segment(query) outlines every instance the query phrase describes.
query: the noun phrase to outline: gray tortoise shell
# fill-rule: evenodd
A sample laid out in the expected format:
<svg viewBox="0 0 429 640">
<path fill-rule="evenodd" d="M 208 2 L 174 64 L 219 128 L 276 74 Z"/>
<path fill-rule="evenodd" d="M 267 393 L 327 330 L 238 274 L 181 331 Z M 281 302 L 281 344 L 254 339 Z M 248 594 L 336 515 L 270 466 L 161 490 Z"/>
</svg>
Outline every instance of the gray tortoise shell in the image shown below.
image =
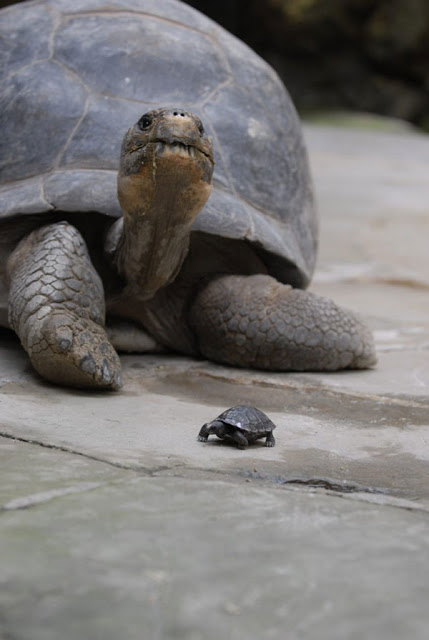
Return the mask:
<svg viewBox="0 0 429 640">
<path fill-rule="evenodd" d="M 244 44 L 191 7 L 175 0 L 31 0 L 0 10 L 0 58 L 5 61 L 0 70 L 0 127 L 2 131 L 0 161 L 0 220 L 47 212 L 97 212 L 115 217 L 122 215 L 116 198 L 116 178 L 121 140 L 126 130 L 148 109 L 163 106 L 180 106 L 199 114 L 214 143 L 216 163 L 213 194 L 195 222 L 194 229 L 229 238 L 244 239 L 258 248 L 271 273 L 284 282 L 306 287 L 314 269 L 317 229 L 311 180 L 298 117 L 287 93 L 274 71 Z"/>
<path fill-rule="evenodd" d="M 275 425 L 263 412 L 256 408 L 248 405 L 236 405 L 219 415 L 216 420 L 220 420 L 226 424 L 236 427 L 245 432 L 256 434 L 267 435 L 275 429 Z"/>
</svg>

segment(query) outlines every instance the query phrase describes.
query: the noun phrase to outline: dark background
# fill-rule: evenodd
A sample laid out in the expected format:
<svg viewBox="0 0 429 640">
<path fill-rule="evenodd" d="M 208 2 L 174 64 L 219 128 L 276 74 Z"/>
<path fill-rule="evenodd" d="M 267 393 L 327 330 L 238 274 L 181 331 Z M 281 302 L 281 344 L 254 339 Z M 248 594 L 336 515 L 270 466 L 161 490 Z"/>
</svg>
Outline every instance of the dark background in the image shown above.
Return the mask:
<svg viewBox="0 0 429 640">
<path fill-rule="evenodd" d="M 301 111 L 343 109 L 366 111 L 406 119 L 429 130 L 429 0 L 187 0 L 190 4 L 213 18 L 246 42 L 275 67 L 284 81 Z"/>
<path fill-rule="evenodd" d="M 429 0 L 187 0 L 189 4 L 211 17 L 246 42 L 275 67 L 287 86 L 300 112 L 332 110 L 356 110 L 403 118 L 429 131 Z M 0 6 L 13 3 L 0 1 Z"/>
</svg>

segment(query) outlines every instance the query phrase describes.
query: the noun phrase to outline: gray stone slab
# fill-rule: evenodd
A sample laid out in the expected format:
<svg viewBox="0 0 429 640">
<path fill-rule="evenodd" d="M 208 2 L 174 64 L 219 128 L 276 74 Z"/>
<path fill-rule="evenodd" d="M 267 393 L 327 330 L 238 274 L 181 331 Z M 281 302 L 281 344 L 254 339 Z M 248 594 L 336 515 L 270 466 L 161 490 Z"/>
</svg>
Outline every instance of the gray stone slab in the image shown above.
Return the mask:
<svg viewBox="0 0 429 640">
<path fill-rule="evenodd" d="M 215 469 L 224 473 L 254 474 L 283 481 L 328 479 L 348 489 L 381 490 L 387 500 L 392 496 L 420 500 L 429 505 L 429 449 L 423 444 L 429 440 L 429 403 L 426 397 L 399 395 L 384 384 L 386 375 L 376 371 L 314 376 L 310 374 L 268 374 L 238 370 L 183 358 L 152 356 L 127 356 L 123 358 L 125 387 L 123 392 L 107 395 L 56 388 L 37 380 L 31 370 L 25 370 L 22 355 L 17 346 L 14 377 L 10 363 L 14 350 L 10 345 L 5 360 L 9 378 L 0 389 L 0 431 L 5 434 L 77 452 L 131 468 L 140 469 L 174 468 Z M 275 449 L 266 448 L 258 443 L 244 452 L 213 437 L 207 444 L 197 442 L 196 437 L 202 424 L 215 417 L 227 407 L 242 402 L 252 403 L 266 411 L 277 425 Z"/>
<path fill-rule="evenodd" d="M 94 461 L 87 457 L 55 450 L 51 448 L 18 441 L 11 438 L 0 437 L 1 482 L 0 487 L 0 512 L 6 510 L 24 509 L 56 499 L 61 496 L 89 491 L 113 482 L 117 482 L 123 479 L 123 470 L 103 462 Z M 134 476 L 134 472 L 126 471 L 126 477 Z"/>
<path fill-rule="evenodd" d="M 318 494 L 238 481 L 230 482 L 200 476 L 192 478 L 135 478 L 77 494 L 63 495 L 42 504 L 0 512 L 0 606 L 3 637 L 24 640 L 124 639 L 247 639 L 316 638 L 320 640 L 375 638 L 382 640 L 426 639 L 429 621 L 427 567 L 429 559 L 428 514 L 353 502 Z"/>
<path fill-rule="evenodd" d="M 429 136 L 415 133 L 398 134 L 306 125 L 305 130 L 321 216 L 321 228 L 319 268 L 336 266 L 337 276 L 348 275 L 347 266 L 357 265 L 373 272 L 373 278 L 411 282 L 429 287 L 429 255 L 427 249 L 429 210 L 429 182 L 427 178 L 429 163 Z"/>
</svg>

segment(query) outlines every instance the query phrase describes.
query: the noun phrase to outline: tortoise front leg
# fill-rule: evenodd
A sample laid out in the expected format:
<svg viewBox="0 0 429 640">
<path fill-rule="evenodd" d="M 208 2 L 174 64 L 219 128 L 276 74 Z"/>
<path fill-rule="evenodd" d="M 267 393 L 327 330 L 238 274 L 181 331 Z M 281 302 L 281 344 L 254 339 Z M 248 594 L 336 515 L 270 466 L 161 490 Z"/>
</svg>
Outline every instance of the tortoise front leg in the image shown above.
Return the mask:
<svg viewBox="0 0 429 640">
<path fill-rule="evenodd" d="M 332 301 L 302 290 L 294 289 L 266 275 L 247 276 L 221 276 L 211 281 L 198 293 L 190 310 L 190 323 L 195 333 L 201 354 L 212 360 L 231 365 L 272 370 L 288 370 L 305 371 L 371 367 L 376 361 L 372 334 L 353 313 L 339 307 Z"/>
<path fill-rule="evenodd" d="M 42 377 L 55 383 L 77 387 L 115 389 L 122 387 L 119 357 L 108 340 L 103 326 L 105 311 L 103 285 L 90 260 L 84 240 L 76 229 L 67 223 L 61 222 L 40 228 L 22 240 L 9 259 L 7 267 L 10 286 L 9 299 L 9 323 L 18 335 L 34 367 Z"/>
</svg>

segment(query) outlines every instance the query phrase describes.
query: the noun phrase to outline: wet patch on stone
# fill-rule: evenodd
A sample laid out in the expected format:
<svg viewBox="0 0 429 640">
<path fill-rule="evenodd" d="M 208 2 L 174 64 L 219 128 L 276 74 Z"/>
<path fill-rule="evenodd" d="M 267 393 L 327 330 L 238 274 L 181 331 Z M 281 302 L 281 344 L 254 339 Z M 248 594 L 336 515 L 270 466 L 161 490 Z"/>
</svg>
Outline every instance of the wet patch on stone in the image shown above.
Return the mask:
<svg viewBox="0 0 429 640">
<path fill-rule="evenodd" d="M 292 449 L 282 455 L 283 462 L 262 460 L 255 464 L 255 458 L 247 459 L 239 466 L 238 475 L 251 480 L 264 480 L 278 485 L 293 486 L 305 486 L 323 489 L 337 493 L 364 493 L 391 496 L 429 504 L 429 485 L 427 481 L 429 474 L 429 461 L 419 460 L 414 456 L 404 453 L 396 453 L 380 448 L 372 453 L 372 458 L 367 460 L 354 460 L 315 448 L 307 448 L 300 450 Z"/>
<path fill-rule="evenodd" d="M 267 480 L 273 483 L 283 485 L 294 485 L 327 490 L 328 491 L 342 493 L 362 493 L 381 494 L 386 495 L 390 493 L 390 489 L 366 486 L 356 483 L 344 481 L 339 481 L 331 478 L 296 476 L 274 476 L 252 471 L 246 471 L 239 474 L 246 478 Z"/>
<path fill-rule="evenodd" d="M 329 389 L 318 383 L 301 385 L 295 383 L 272 386 L 265 384 L 240 384 L 232 379 L 224 380 L 196 369 L 185 372 L 171 373 L 149 377 L 141 377 L 140 384 L 152 393 L 171 396 L 209 405 L 218 405 L 223 401 L 226 407 L 238 404 L 251 404 L 265 411 L 288 413 L 322 418 L 333 423 L 350 424 L 364 428 L 389 425 L 401 429 L 410 426 L 429 425 L 429 402 L 420 397 L 416 398 L 384 395 L 365 396 Z"/>
</svg>

